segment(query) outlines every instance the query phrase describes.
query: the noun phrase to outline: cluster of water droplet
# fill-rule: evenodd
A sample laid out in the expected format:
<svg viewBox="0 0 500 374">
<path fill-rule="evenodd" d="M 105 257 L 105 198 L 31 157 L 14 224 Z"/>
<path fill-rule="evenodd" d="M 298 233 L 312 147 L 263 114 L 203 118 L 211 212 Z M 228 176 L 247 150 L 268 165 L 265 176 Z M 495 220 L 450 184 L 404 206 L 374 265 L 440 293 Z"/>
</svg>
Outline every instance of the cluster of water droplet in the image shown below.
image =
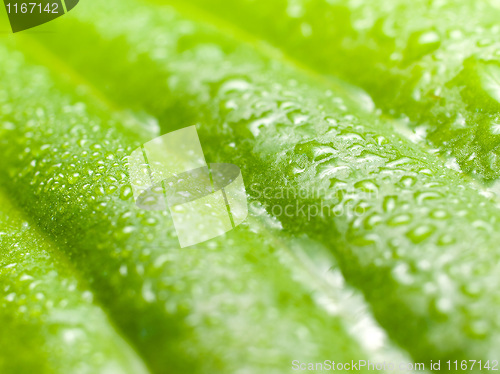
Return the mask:
<svg viewBox="0 0 500 374">
<path fill-rule="evenodd" d="M 57 85 L 56 74 L 25 62 L 22 55 L 0 46 L 0 55 L 10 62 L 11 73 L 23 71 L 21 80 L 0 68 L 3 83 L 0 96 L 0 106 L 17 105 L 18 111 L 2 112 L 0 122 L 2 152 L 6 165 L 0 176 L 10 194 L 37 225 L 53 238 L 59 251 L 65 255 L 81 275 L 89 281 L 95 300 L 103 304 L 113 321 L 151 365 L 162 366 L 158 370 L 188 363 L 198 363 L 200 356 L 212 357 L 230 372 L 235 372 L 243 362 L 255 362 L 252 367 L 256 373 L 273 366 L 285 352 L 288 362 L 295 355 L 303 354 L 312 359 L 326 356 L 333 347 L 348 360 L 353 352 L 341 348 L 349 338 L 338 320 L 319 308 L 309 297 L 309 288 L 295 281 L 291 270 L 281 265 L 275 242 L 280 230 L 268 228 L 261 233 L 243 226 L 223 237 L 193 248 L 179 249 L 174 228 L 167 213 L 143 211 L 135 207 L 127 177 L 128 154 L 148 139 L 122 125 L 123 113 L 111 114 L 109 109 L 103 110 L 88 97 L 80 98 Z M 215 49 L 208 47 L 198 50 L 208 55 Z M 201 362 L 211 373 L 213 362 Z M 130 22 L 142 17 L 140 12 L 134 12 Z M 118 11 L 124 2 L 116 2 L 114 11 Z M 179 63 L 179 70 L 188 68 Z M 205 95 L 200 89 L 196 94 Z"/>
<path fill-rule="evenodd" d="M 154 52 L 160 46 L 154 39 L 135 36 L 134 44 L 149 52 L 151 57 L 169 73 L 169 88 L 173 94 L 185 99 L 207 136 L 224 138 L 228 145 L 214 144 L 211 154 L 221 158 L 233 156 L 248 164 L 246 177 L 263 185 L 288 185 L 332 192 L 332 207 L 346 207 L 342 216 L 319 218 L 295 229 L 321 238 L 339 254 L 351 280 L 374 297 L 370 300 L 393 333 L 404 342 L 407 333 L 394 331 L 389 319 L 394 310 L 411 318 L 431 318 L 440 334 L 427 330 L 429 340 L 440 349 L 465 349 L 466 343 L 458 338 L 455 345 L 438 343 L 458 334 L 465 339 L 483 339 L 486 330 L 495 331 L 500 325 L 494 313 L 477 313 L 483 306 L 496 303 L 495 286 L 484 288 L 485 284 L 496 284 L 495 268 L 499 255 L 495 249 L 498 221 L 495 204 L 464 184 L 454 172 L 447 170 L 440 161 L 395 134 L 389 122 L 362 114 L 358 103 L 367 101 L 340 86 L 337 92 L 309 89 L 323 84 L 302 78 L 290 79 L 298 74 L 279 63 L 269 63 L 244 48 L 219 47 L 215 42 L 223 40 L 193 26 L 186 35 L 173 37 L 167 45 L 172 46 L 188 38 L 190 48 L 179 50 L 169 47 L 163 56 Z M 471 150 L 470 134 L 474 133 L 467 111 L 454 109 L 464 100 L 456 87 L 450 87 L 445 94 L 435 87 L 437 77 L 442 77 L 443 85 L 461 72 L 463 59 L 444 75 L 445 57 L 433 64 L 431 54 L 442 44 L 440 31 L 422 30 L 418 17 L 403 42 L 398 44 L 401 53 L 391 55 L 393 72 L 405 73 L 399 64 L 410 71 L 413 63 L 422 63 L 429 73 L 417 76 L 409 75 L 408 87 L 414 87 L 400 100 L 407 108 L 419 101 L 431 102 L 443 97 L 450 98 L 448 104 L 436 107 L 436 117 L 443 110 L 456 110 L 450 128 L 467 128 L 443 141 L 443 149 L 453 148 L 462 167 L 465 155 L 470 162 L 485 155 L 481 149 Z M 366 19 L 355 24 L 368 30 L 381 26 L 376 19 L 377 13 L 367 7 Z M 388 37 L 394 37 L 390 30 L 400 28 L 389 21 L 382 23 L 381 32 Z M 483 288 L 471 287 L 479 273 L 485 280 Z M 430 124 L 424 121 L 424 137 L 435 133 Z M 323 239 L 323 231 L 330 226 L 332 231 L 331 238 Z M 289 230 L 298 221 L 282 219 Z M 458 33 L 448 29 L 450 37 L 459 39 Z M 486 257 L 488 261 L 470 261 L 479 256 Z M 391 303 L 376 298 L 385 295 Z M 423 335 L 425 329 L 418 329 L 413 331 Z M 407 50 L 408 42 L 417 43 Z M 263 167 L 259 174 L 252 168 Z"/>
</svg>

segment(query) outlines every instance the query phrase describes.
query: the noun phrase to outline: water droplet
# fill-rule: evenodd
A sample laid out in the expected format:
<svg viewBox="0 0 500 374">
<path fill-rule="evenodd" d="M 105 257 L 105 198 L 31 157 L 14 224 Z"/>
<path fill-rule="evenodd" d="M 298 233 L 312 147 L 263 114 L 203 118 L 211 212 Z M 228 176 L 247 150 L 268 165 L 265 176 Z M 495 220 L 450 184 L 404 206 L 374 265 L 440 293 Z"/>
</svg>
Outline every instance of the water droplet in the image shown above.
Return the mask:
<svg viewBox="0 0 500 374">
<path fill-rule="evenodd" d="M 133 191 L 131 187 L 132 186 L 126 185 L 124 186 L 122 186 L 120 192 L 120 199 L 126 201 L 130 199 L 133 195 Z"/>
<path fill-rule="evenodd" d="M 360 190 L 364 192 L 371 193 L 377 193 L 378 191 L 378 186 L 371 180 L 362 180 L 364 181 L 357 182 L 354 186 L 355 188 Z"/>
<path fill-rule="evenodd" d="M 395 280 L 402 284 L 409 285 L 413 283 L 414 282 L 413 278 L 409 273 L 409 268 L 408 264 L 404 263 L 399 263 L 399 264 L 395 266 L 392 270 L 392 274 Z"/>
<path fill-rule="evenodd" d="M 352 172 L 352 170 L 350 167 L 345 165 L 341 166 L 322 165 L 319 170 L 318 176 L 322 179 L 325 178 L 348 179 Z"/>
<path fill-rule="evenodd" d="M 441 236 L 440 236 L 438 240 L 438 245 L 443 246 L 445 246 L 453 244 L 455 242 L 455 238 L 452 236 L 448 234 L 446 234 Z"/>
<path fill-rule="evenodd" d="M 430 216 L 435 219 L 445 219 L 449 217 L 449 213 L 447 211 L 439 209 L 437 209 L 432 211 L 431 210 Z"/>
<path fill-rule="evenodd" d="M 334 148 L 326 146 L 321 146 L 319 147 L 314 147 L 312 148 L 313 156 L 313 161 L 320 161 L 338 153 Z"/>
<path fill-rule="evenodd" d="M 233 79 L 228 81 L 227 81 L 220 86 L 219 93 L 221 95 L 226 95 L 230 93 L 236 92 L 247 91 L 251 86 L 251 84 L 247 81 L 243 79 Z"/>
<path fill-rule="evenodd" d="M 430 225 L 420 225 L 411 230 L 406 234 L 409 239 L 414 243 L 416 244 L 420 243 L 430 237 L 434 232 L 436 230 L 434 226 Z"/>
<path fill-rule="evenodd" d="M 448 298 L 443 297 L 434 301 L 434 311 L 444 315 L 451 313 L 453 310 L 453 305 L 452 301 Z"/>
<path fill-rule="evenodd" d="M 461 287 L 462 290 L 464 294 L 469 295 L 467 296 L 475 297 L 480 295 L 482 291 L 482 287 L 480 282 L 476 282 L 472 281 L 468 282 Z"/>
<path fill-rule="evenodd" d="M 338 134 L 338 138 L 348 143 L 364 143 L 364 139 L 358 134 L 349 132 L 344 132 L 343 130 L 339 136 Z"/>
<path fill-rule="evenodd" d="M 122 232 L 125 234 L 129 234 L 135 231 L 137 229 L 133 226 L 125 226 L 127 227 L 123 228 Z"/>
<path fill-rule="evenodd" d="M 484 320 L 478 320 L 471 323 L 470 328 L 471 335 L 476 338 L 482 338 L 482 339 L 486 338 L 491 329 L 488 323 Z"/>
<path fill-rule="evenodd" d="M 500 66 L 495 63 L 480 63 L 477 68 L 478 75 L 480 79 L 481 85 L 485 92 L 489 94 L 491 98 L 492 98 L 498 102 L 500 102 Z"/>
<path fill-rule="evenodd" d="M 119 271 L 122 276 L 126 276 L 128 274 L 128 270 L 127 265 L 123 264 L 122 266 L 121 264 Z"/>
<path fill-rule="evenodd" d="M 106 194 L 110 195 L 117 191 L 118 189 L 118 187 L 114 185 L 110 185 L 106 186 Z"/>
<path fill-rule="evenodd" d="M 419 205 L 421 205 L 426 201 L 430 200 L 439 199 L 443 197 L 440 193 L 433 191 L 419 191 L 414 194 L 415 199 Z"/>
<path fill-rule="evenodd" d="M 418 179 L 412 176 L 405 176 L 401 178 L 399 184 L 400 186 L 405 188 L 409 188 L 415 185 Z"/>
<path fill-rule="evenodd" d="M 376 143 L 380 146 L 384 145 L 389 143 L 387 139 L 383 136 L 377 136 L 376 138 L 375 136 Z"/>
<path fill-rule="evenodd" d="M 74 185 L 78 180 L 80 178 L 80 174 L 78 173 L 73 173 L 68 176 L 68 182 L 70 185 Z"/>
<path fill-rule="evenodd" d="M 377 214 L 373 214 L 366 218 L 366 219 L 364 223 L 365 229 L 369 230 L 372 229 L 383 221 L 383 217 Z"/>
<path fill-rule="evenodd" d="M 396 207 L 397 200 L 397 196 L 388 196 L 384 197 L 383 205 L 383 209 L 385 212 L 389 212 L 393 211 Z"/>
</svg>

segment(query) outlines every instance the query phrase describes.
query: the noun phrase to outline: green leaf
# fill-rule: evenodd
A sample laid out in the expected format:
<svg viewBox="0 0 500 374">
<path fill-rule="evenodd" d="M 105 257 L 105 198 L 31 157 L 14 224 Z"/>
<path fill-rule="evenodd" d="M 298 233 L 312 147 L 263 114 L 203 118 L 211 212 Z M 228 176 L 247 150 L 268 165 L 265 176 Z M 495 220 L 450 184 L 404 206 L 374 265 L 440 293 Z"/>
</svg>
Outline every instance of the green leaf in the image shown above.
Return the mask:
<svg viewBox="0 0 500 374">
<path fill-rule="evenodd" d="M 31 35 L 8 42 L 1 54 L 6 63 L 0 72 L 3 82 L 1 144 L 6 166 L 0 177 L 11 195 L 89 281 L 95 296 L 155 373 L 168 368 L 175 372 L 234 372 L 245 367 L 251 372 L 284 372 L 295 357 L 321 361 L 333 354 L 338 362 L 364 356 L 363 348 L 345 330 L 351 305 L 335 318 L 321 308 L 324 295 L 331 292 L 333 285 L 315 277 L 337 261 L 348 282 L 363 291 L 376 317 L 392 339 L 420 361 L 494 357 L 499 331 L 496 310 L 498 306 L 499 218 L 495 200 L 448 168 L 434 154 L 402 137 L 399 123 L 379 118 L 360 90 L 303 68 L 231 24 L 220 23 L 202 13 L 181 14 L 171 8 L 144 4 L 129 0 L 100 2 L 88 0 L 53 26 L 54 34 Z M 212 162 L 233 162 L 242 168 L 254 211 L 247 225 L 205 244 L 180 250 L 167 213 L 142 212 L 133 205 L 127 179 L 127 155 L 142 143 L 158 135 L 196 123 L 208 158 Z M 326 212 L 322 215 L 285 214 L 288 206 L 298 204 Z M 302 273 L 302 265 L 317 257 L 319 265 Z M 291 188 L 291 197 L 282 193 Z"/>
</svg>

